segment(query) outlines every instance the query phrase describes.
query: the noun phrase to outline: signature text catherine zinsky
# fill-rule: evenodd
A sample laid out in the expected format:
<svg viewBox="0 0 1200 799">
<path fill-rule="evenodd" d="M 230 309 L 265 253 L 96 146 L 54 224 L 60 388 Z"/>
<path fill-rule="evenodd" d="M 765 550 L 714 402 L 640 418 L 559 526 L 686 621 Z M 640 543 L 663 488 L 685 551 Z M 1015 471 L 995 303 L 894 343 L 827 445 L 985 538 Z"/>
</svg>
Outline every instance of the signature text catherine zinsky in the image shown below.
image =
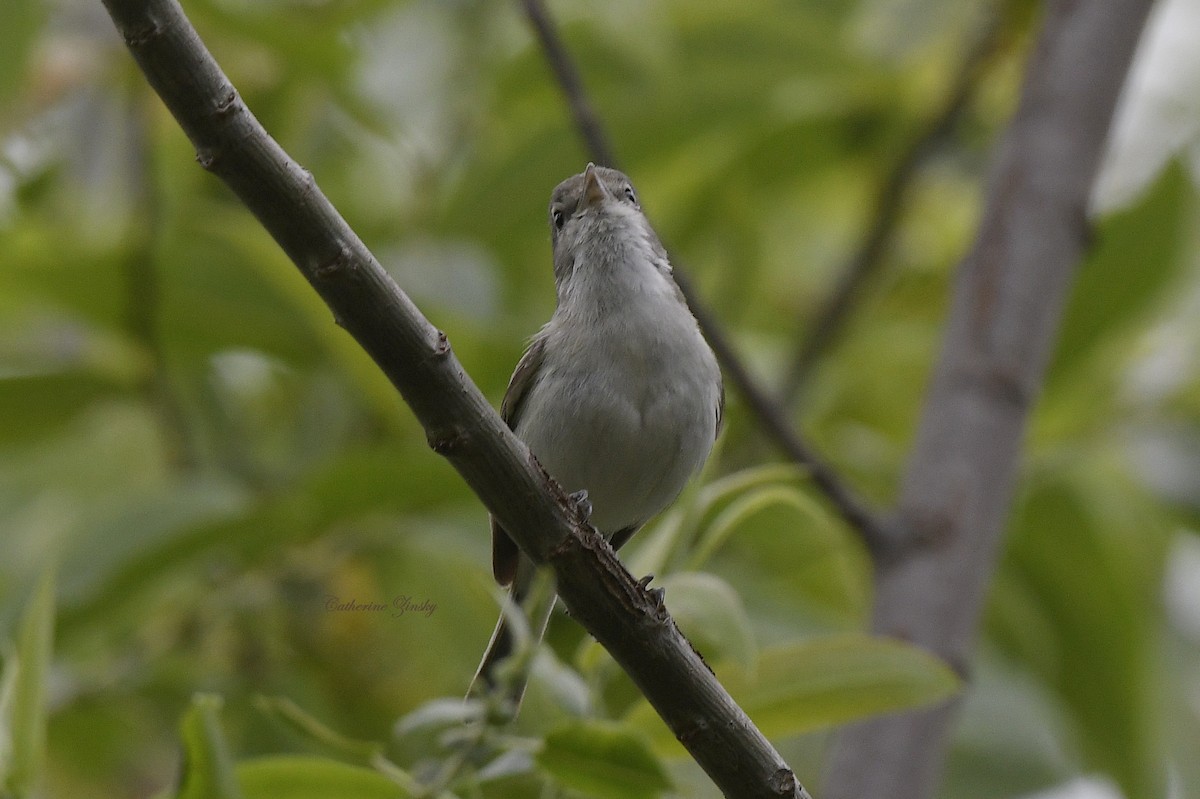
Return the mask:
<svg viewBox="0 0 1200 799">
<path fill-rule="evenodd" d="M 374 601 L 363 602 L 352 598 L 344 600 L 336 596 L 331 595 L 326 597 L 324 607 L 327 612 L 390 612 L 393 617 L 400 617 L 409 613 L 423 615 L 430 618 L 437 609 L 437 604 L 427 598 L 419 601 L 411 595 L 398 595 L 392 599 L 390 603 Z"/>
</svg>

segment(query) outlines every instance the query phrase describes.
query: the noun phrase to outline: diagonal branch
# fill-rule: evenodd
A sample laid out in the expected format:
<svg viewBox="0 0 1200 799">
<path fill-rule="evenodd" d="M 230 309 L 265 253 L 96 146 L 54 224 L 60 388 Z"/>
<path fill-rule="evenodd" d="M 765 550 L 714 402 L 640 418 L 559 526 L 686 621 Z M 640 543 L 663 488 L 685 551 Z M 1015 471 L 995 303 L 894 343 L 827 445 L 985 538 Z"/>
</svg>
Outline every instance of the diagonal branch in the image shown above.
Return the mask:
<svg viewBox="0 0 1200 799">
<path fill-rule="evenodd" d="M 676 267 L 674 276 L 703 333 L 718 359 L 725 375 L 735 387 L 762 428 L 776 445 L 792 460 L 807 469 L 813 482 L 825 495 L 842 518 L 859 533 L 874 557 L 878 559 L 892 550 L 895 537 L 890 526 L 801 436 L 788 419 L 785 411 L 752 376 L 713 313 L 702 300 L 676 257 L 672 255 L 671 260 Z M 525 12 L 540 42 L 591 156 L 597 162 L 617 168 L 617 160 L 584 88 L 579 72 L 541 0 L 521 0 Z"/>
<path fill-rule="evenodd" d="M 817 362 L 838 337 L 861 297 L 866 284 L 879 270 L 886 250 L 898 225 L 907 195 L 921 167 L 954 128 L 984 73 L 984 66 L 995 51 L 1002 29 L 996 12 L 989 19 L 971 47 L 941 108 L 928 121 L 897 160 L 881 185 L 875 200 L 872 221 L 857 249 L 843 267 L 831 292 L 817 312 L 798 345 L 789 370 L 782 383 L 779 404 L 790 408 L 806 385 Z"/>
<path fill-rule="evenodd" d="M 144 74 L 194 144 L 200 164 L 220 177 L 258 218 L 332 310 L 336 321 L 354 336 L 396 386 L 425 429 L 431 447 L 450 461 L 488 508 L 534 560 L 554 568 L 559 593 L 574 616 L 613 654 L 686 748 L 728 797 L 809 797 L 785 762 L 726 692 L 674 624 L 658 596 L 630 576 L 605 541 L 579 518 L 576 510 L 500 418 L 458 363 L 444 334 L 431 325 L 393 281 L 320 191 L 311 175 L 292 160 L 262 128 L 204 46 L 176 0 L 105 0 L 106 8 Z"/>
</svg>

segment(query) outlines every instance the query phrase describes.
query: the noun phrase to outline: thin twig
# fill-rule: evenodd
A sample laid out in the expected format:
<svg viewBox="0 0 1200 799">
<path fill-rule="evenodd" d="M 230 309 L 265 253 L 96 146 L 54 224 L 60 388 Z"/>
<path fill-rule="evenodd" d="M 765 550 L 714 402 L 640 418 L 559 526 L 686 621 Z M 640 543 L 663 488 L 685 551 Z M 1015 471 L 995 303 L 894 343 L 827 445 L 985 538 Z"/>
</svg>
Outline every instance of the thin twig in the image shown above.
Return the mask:
<svg viewBox="0 0 1200 799">
<path fill-rule="evenodd" d="M 779 405 L 788 409 L 795 403 L 807 384 L 816 365 L 840 334 L 861 298 L 865 284 L 882 266 L 884 254 L 898 225 L 907 195 L 922 165 L 953 130 L 984 73 L 983 68 L 995 50 L 1000 38 L 999 14 L 992 14 L 973 43 L 941 108 L 927 122 L 898 159 L 881 185 L 875 201 L 871 224 L 858 247 L 840 272 L 834 287 L 800 340 L 790 368 L 780 388 Z"/>
<path fill-rule="evenodd" d="M 770 439 L 791 459 L 806 469 L 815 485 L 823 492 L 844 520 L 859 532 L 874 557 L 878 558 L 890 551 L 894 535 L 882 516 L 878 515 L 798 433 L 778 405 L 749 373 L 746 366 L 733 350 L 730 342 L 707 307 L 698 301 L 690 280 L 677 269 L 674 275 L 694 314 L 700 327 L 722 366 L 725 376 L 735 385 L 746 404 Z"/>
<path fill-rule="evenodd" d="M 678 259 L 671 255 L 675 278 L 703 333 L 713 349 L 724 372 L 770 439 L 791 459 L 808 470 L 814 483 L 827 497 L 840 516 L 861 535 L 868 548 L 876 559 L 890 550 L 893 536 L 888 525 L 870 506 L 798 433 L 788 419 L 783 409 L 757 382 L 737 354 L 715 315 L 703 302 Z M 522 4 L 544 50 L 593 160 L 615 167 L 616 160 L 600 121 L 587 97 L 579 72 L 540 0 L 522 0 Z"/>
<path fill-rule="evenodd" d="M 126 328 L 131 338 L 141 346 L 148 357 L 148 370 L 141 382 L 140 390 L 157 418 L 167 460 L 172 466 L 186 470 L 198 465 L 193 438 L 182 405 L 170 377 L 160 329 L 162 305 L 160 278 L 155 260 L 155 244 L 162 228 L 161 211 L 162 203 L 156 179 L 150 166 L 148 136 L 150 110 L 144 87 L 132 95 L 128 126 L 128 151 L 132 160 L 133 190 L 139 222 L 123 266 L 126 306 L 124 310 Z"/>
<path fill-rule="evenodd" d="M 574 121 L 587 146 L 588 151 L 596 162 L 614 168 L 619 168 L 611 144 L 583 86 L 582 79 L 555 26 L 540 0 L 522 0 L 525 12 L 537 35 L 548 60 L 566 97 Z"/>
</svg>

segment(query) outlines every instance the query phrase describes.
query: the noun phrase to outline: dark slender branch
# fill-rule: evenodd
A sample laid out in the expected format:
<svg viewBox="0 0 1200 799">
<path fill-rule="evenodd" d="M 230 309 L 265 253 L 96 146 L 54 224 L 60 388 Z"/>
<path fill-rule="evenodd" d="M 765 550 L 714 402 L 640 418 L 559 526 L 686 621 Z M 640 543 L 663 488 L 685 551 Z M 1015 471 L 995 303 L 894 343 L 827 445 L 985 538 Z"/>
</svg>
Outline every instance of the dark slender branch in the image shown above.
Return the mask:
<svg viewBox="0 0 1200 799">
<path fill-rule="evenodd" d="M 127 126 L 129 134 L 128 147 L 138 226 L 124 264 L 126 327 L 132 339 L 138 342 L 148 356 L 148 371 L 142 382 L 141 392 L 155 414 L 163 440 L 167 462 L 178 468 L 185 469 L 196 466 L 197 457 L 187 419 L 170 377 L 160 332 L 161 290 L 158 270 L 154 262 L 155 248 L 161 227 L 161 199 L 153 171 L 148 161 L 149 97 L 144 88 L 139 85 L 131 100 L 131 107 Z"/>
<path fill-rule="evenodd" d="M 877 559 L 891 549 L 894 537 L 885 521 L 874 513 L 869 505 L 800 435 L 789 421 L 784 410 L 753 377 L 736 352 L 716 317 L 698 294 L 677 257 L 671 255 L 675 278 L 703 333 L 716 354 L 725 376 L 734 386 L 771 440 L 791 459 L 808 470 L 814 483 L 825 495 L 843 520 L 860 533 L 869 550 Z M 580 134 L 586 142 L 591 157 L 597 162 L 616 167 L 616 157 L 608 144 L 598 117 L 593 111 L 578 71 L 540 0 L 522 0 L 523 7 L 541 43 L 558 82 L 567 99 Z"/>
<path fill-rule="evenodd" d="M 320 191 L 311 175 L 294 162 L 262 128 L 204 46 L 175 0 L 105 0 L 105 5 L 139 66 L 195 146 L 200 164 L 220 177 L 259 219 L 333 311 L 336 321 L 352 334 L 396 386 L 425 429 L 432 449 L 446 457 L 530 557 L 555 569 L 558 592 L 569 609 L 625 669 L 685 747 L 728 797 L 808 797 L 791 770 L 741 709 L 729 697 L 678 629 L 656 595 L 631 577 L 604 540 L 578 518 L 576 507 L 553 483 L 465 374 L 444 334 L 431 325 L 393 281 Z"/>
<path fill-rule="evenodd" d="M 882 563 L 877 572 L 873 627 L 880 634 L 906 638 L 965 670 L 972 656 L 985 598 L 996 563 L 1020 458 L 1025 424 L 1040 390 L 1072 278 L 1089 240 L 1086 208 L 1116 102 L 1152 0 L 1058 1 L 1049 3 L 1042 33 L 1027 69 L 1019 107 L 995 156 L 981 224 L 973 247 L 959 268 L 941 355 L 936 366 L 900 494 L 898 524 L 934 545 L 907 550 L 902 558 Z M 825 792 L 836 799 L 926 799 L 935 794 L 956 702 L 939 708 L 869 720 L 840 735 L 828 768 Z"/>
<path fill-rule="evenodd" d="M 897 537 L 882 516 L 878 515 L 796 431 L 781 408 L 752 377 L 707 307 L 697 301 L 696 293 L 685 273 L 677 269 L 674 274 L 705 336 L 721 364 L 725 376 L 734 384 L 753 415 L 771 440 L 792 460 L 806 468 L 813 482 L 825 495 L 844 520 L 859 533 L 876 560 L 892 552 Z"/>
<path fill-rule="evenodd" d="M 552 69 L 565 96 L 573 118 L 592 158 L 598 163 L 619 169 L 614 151 L 584 88 L 581 76 L 563 42 L 552 19 L 546 11 L 540 0 L 521 0 L 526 14 L 540 42 Z"/>
<path fill-rule="evenodd" d="M 881 267 L 884 254 L 898 225 L 907 195 L 922 165 L 952 131 L 984 73 L 983 67 L 995 51 L 1001 28 L 998 15 L 992 15 L 971 47 L 942 106 L 927 122 L 897 160 L 880 187 L 875 200 L 871 223 L 858 248 L 840 271 L 833 289 L 813 318 L 798 346 L 790 368 L 781 386 L 779 404 L 785 408 L 791 407 L 807 383 L 816 364 L 840 334 L 862 295 L 865 285 Z"/>
</svg>

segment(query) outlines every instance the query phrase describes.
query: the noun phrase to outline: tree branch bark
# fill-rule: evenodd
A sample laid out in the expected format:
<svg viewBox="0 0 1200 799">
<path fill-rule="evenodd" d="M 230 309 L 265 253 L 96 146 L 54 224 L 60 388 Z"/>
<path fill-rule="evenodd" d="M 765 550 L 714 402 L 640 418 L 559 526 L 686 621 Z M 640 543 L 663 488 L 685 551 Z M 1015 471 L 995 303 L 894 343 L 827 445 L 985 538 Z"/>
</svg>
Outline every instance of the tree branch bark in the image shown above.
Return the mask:
<svg viewBox="0 0 1200 799">
<path fill-rule="evenodd" d="M 732 383 L 767 436 L 793 461 L 808 470 L 813 482 L 845 522 L 860 535 L 873 557 L 879 559 L 889 552 L 895 539 L 892 528 L 870 505 L 800 434 L 789 421 L 786 411 L 751 375 L 715 316 L 700 297 L 679 260 L 672 254 L 675 279 L 722 368 L 725 377 Z M 566 99 L 577 129 L 593 160 L 618 169 L 616 156 L 588 97 L 578 70 L 541 0 L 522 0 L 523 7 Z"/>
<path fill-rule="evenodd" d="M 1048 5 L 1044 28 L 1029 64 L 1019 106 L 995 158 L 980 229 L 974 245 L 959 268 L 941 357 L 935 368 L 915 444 L 903 482 L 897 513 L 900 525 L 926 544 L 879 566 L 872 624 L 877 632 L 920 644 L 965 672 L 973 651 L 982 607 L 997 558 L 1019 460 L 1026 419 L 1039 392 L 1073 274 L 1089 239 L 1086 207 L 1117 99 L 1151 0 L 1057 0 Z M 835 746 L 823 786 L 833 799 L 925 799 L 934 795 L 957 704 L 952 702 L 936 709 L 871 720 L 843 732 Z"/>
<path fill-rule="evenodd" d="M 320 191 L 311 175 L 292 160 L 259 124 L 208 52 L 175 0 L 105 0 L 106 8 L 144 74 L 194 144 L 200 164 L 220 177 L 259 219 L 333 311 L 336 321 L 354 336 L 396 386 L 427 432 L 430 447 L 448 459 L 531 558 L 554 567 L 561 597 L 573 614 L 622 665 L 686 748 L 728 797 L 809 797 L 788 766 L 726 692 L 675 625 L 657 595 L 630 577 L 606 542 L 577 517 L 577 511 L 467 377 L 443 333 L 430 324 L 393 281 Z"/>
</svg>

